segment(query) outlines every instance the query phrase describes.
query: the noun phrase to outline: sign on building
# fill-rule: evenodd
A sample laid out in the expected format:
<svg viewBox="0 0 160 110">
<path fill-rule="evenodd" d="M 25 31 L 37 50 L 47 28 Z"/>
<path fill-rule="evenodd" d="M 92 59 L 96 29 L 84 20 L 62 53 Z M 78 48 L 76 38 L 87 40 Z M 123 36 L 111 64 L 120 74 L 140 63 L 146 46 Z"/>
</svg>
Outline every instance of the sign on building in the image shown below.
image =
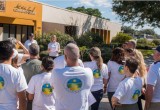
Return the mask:
<svg viewBox="0 0 160 110">
<path fill-rule="evenodd" d="M 0 0 L 0 11 L 4 11 L 5 9 L 5 0 Z"/>
</svg>

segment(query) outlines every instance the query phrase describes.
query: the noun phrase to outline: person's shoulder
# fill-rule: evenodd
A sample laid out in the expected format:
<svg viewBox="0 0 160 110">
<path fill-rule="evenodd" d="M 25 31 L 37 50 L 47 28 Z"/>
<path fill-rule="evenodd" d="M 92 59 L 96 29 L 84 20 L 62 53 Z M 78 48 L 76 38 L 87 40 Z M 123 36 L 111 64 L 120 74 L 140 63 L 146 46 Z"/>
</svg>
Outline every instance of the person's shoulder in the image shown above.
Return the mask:
<svg viewBox="0 0 160 110">
<path fill-rule="evenodd" d="M 30 41 L 30 40 L 29 39 L 24 42 L 27 43 Z"/>
<path fill-rule="evenodd" d="M 42 77 L 43 77 L 43 73 L 38 74 L 34 75 L 33 74 L 32 79 L 36 79 Z"/>
<path fill-rule="evenodd" d="M 33 59 L 35 60 L 31 60 L 30 63 L 41 64 L 43 62 L 38 59 Z"/>
<path fill-rule="evenodd" d="M 102 65 L 103 67 L 107 67 L 107 64 L 103 63 Z"/>
<path fill-rule="evenodd" d="M 88 72 L 92 73 L 92 70 L 89 68 L 82 68 L 82 70 L 86 71 L 84 72 Z"/>
<path fill-rule="evenodd" d="M 78 61 L 79 63 L 83 63 L 81 59 L 78 59 Z"/>
<path fill-rule="evenodd" d="M 56 61 L 63 59 L 62 60 L 64 59 L 64 55 L 62 55 L 57 57 L 53 60 Z"/>
<path fill-rule="evenodd" d="M 56 44 L 60 45 L 59 42 L 56 42 Z"/>
<path fill-rule="evenodd" d="M 84 66 L 87 67 L 96 66 L 96 62 L 92 61 L 87 61 L 89 62 L 84 62 Z"/>
<path fill-rule="evenodd" d="M 114 63 L 114 61 L 109 60 L 107 64 L 109 65 Z"/>
<path fill-rule="evenodd" d="M 142 78 L 138 76 L 138 77 L 135 78 L 136 82 L 138 82 L 142 83 Z"/>
</svg>

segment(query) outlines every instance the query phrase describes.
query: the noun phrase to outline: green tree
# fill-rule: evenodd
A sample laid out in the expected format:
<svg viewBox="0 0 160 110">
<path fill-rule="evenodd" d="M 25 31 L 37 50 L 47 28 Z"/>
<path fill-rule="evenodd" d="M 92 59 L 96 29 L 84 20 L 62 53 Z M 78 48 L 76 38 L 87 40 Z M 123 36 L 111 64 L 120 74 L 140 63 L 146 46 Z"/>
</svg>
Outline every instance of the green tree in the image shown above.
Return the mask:
<svg viewBox="0 0 160 110">
<path fill-rule="evenodd" d="M 130 27 L 126 26 L 122 26 L 121 29 L 123 32 L 124 33 L 131 35 L 133 35 L 135 32 L 135 30 Z"/>
<path fill-rule="evenodd" d="M 81 7 L 74 8 L 72 7 L 68 7 L 65 9 L 69 9 L 69 10 L 81 12 L 89 15 L 94 16 L 105 19 L 110 20 L 107 18 L 102 17 L 102 15 L 100 11 L 98 10 L 100 9 L 86 8 L 83 6 Z"/>
<path fill-rule="evenodd" d="M 111 43 L 123 44 L 124 43 L 132 39 L 133 38 L 129 35 L 124 33 L 120 33 L 118 34 L 112 39 Z"/>
<path fill-rule="evenodd" d="M 156 35 L 155 31 L 152 29 L 144 29 L 139 31 L 141 35 L 142 34 L 155 35 Z"/>
<path fill-rule="evenodd" d="M 119 15 L 119 16 L 122 21 L 122 22 L 127 23 L 125 22 L 131 23 L 133 23 L 137 26 L 143 26 L 145 24 L 149 24 L 154 27 L 160 27 L 160 15 L 159 17 L 160 9 L 160 2 L 158 1 L 135 1 L 137 2 L 133 1 L 113 1 L 113 8 L 112 8 L 114 12 Z"/>
</svg>

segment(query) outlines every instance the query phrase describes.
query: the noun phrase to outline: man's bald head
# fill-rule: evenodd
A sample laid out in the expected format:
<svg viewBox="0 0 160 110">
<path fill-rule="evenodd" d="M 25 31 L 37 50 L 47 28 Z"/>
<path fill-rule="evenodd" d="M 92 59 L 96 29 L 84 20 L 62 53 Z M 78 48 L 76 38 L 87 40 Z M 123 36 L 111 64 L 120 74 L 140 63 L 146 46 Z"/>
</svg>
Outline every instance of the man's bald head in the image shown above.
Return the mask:
<svg viewBox="0 0 160 110">
<path fill-rule="evenodd" d="M 78 46 L 72 43 L 69 43 L 69 45 L 68 43 L 64 49 L 64 52 L 67 58 L 74 62 L 76 62 L 79 58 L 79 50 Z"/>
</svg>

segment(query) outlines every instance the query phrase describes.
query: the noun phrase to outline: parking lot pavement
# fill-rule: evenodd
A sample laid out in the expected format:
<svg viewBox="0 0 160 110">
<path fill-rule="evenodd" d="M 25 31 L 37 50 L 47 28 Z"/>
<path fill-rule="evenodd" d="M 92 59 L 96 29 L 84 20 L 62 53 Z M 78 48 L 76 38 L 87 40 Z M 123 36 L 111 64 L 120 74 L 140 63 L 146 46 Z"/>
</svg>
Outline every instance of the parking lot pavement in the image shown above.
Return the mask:
<svg viewBox="0 0 160 110">
<path fill-rule="evenodd" d="M 103 99 L 101 101 L 100 105 L 99 110 L 112 110 L 109 103 L 107 96 L 108 95 L 104 95 Z"/>
<path fill-rule="evenodd" d="M 101 101 L 100 105 L 99 110 L 112 110 L 109 103 L 108 99 L 106 93 Z M 146 101 L 142 100 L 142 105 L 144 110 L 144 106 L 145 102 Z"/>
</svg>

